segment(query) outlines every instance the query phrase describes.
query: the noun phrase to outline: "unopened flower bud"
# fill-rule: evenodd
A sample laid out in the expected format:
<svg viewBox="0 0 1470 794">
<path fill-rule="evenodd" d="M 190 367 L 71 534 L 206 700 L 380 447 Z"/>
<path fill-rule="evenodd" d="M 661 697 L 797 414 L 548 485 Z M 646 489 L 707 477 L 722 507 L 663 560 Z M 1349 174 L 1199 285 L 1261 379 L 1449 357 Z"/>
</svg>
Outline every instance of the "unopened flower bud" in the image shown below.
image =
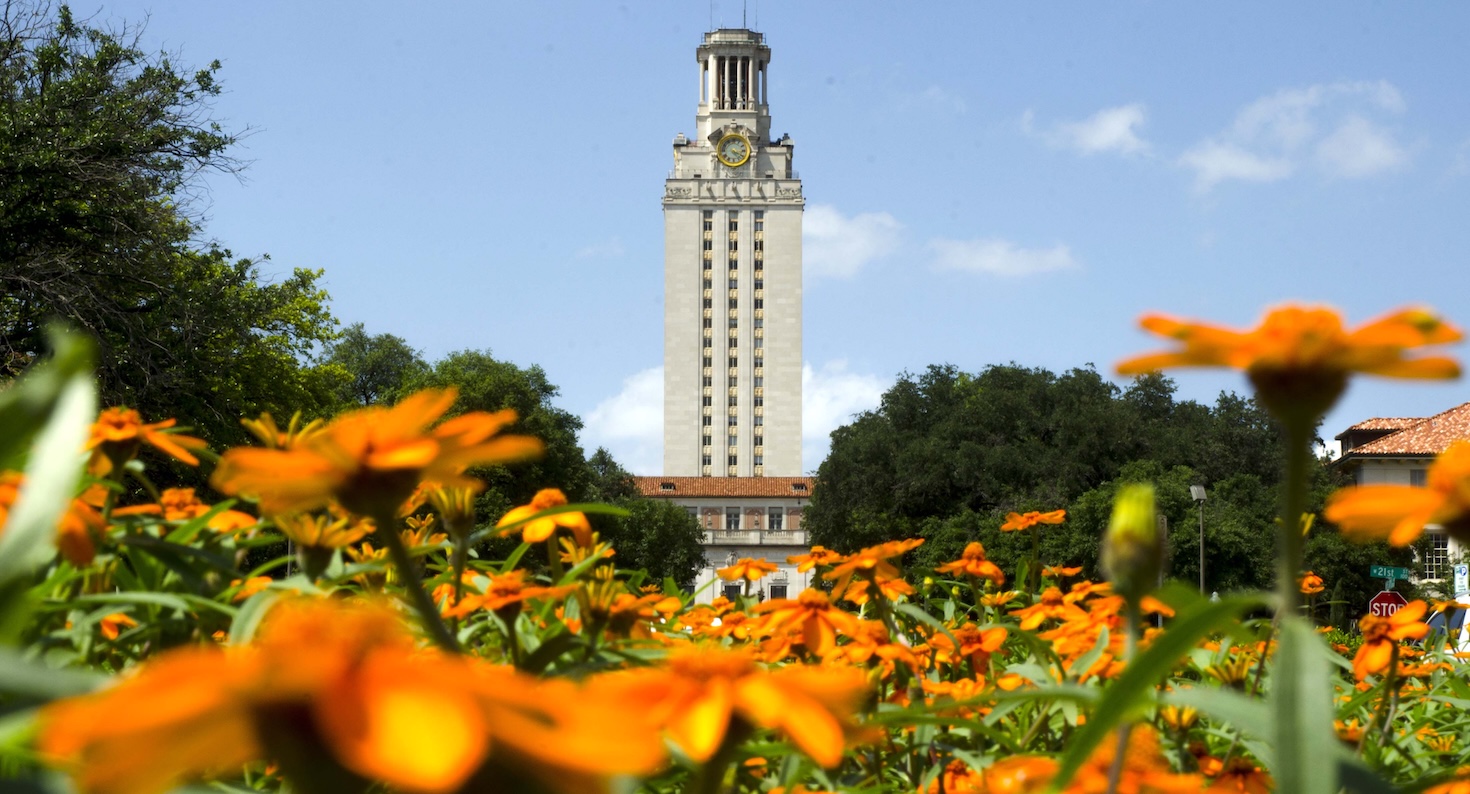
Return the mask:
<svg viewBox="0 0 1470 794">
<path fill-rule="evenodd" d="M 1130 484 L 1122 487 L 1115 498 L 1111 519 L 1102 544 L 1102 566 L 1115 591 L 1135 603 L 1157 586 L 1164 559 L 1165 537 L 1156 520 L 1154 488 L 1146 484 Z"/>
</svg>

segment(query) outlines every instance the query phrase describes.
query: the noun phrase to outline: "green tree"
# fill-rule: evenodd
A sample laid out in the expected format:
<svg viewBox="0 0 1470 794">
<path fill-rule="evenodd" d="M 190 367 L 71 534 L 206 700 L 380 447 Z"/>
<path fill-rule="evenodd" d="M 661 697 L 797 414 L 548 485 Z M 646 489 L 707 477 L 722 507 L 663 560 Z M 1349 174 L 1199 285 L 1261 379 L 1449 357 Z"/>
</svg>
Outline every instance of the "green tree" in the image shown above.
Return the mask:
<svg viewBox="0 0 1470 794">
<path fill-rule="evenodd" d="M 489 467 L 472 472 L 489 485 L 480 498 L 482 518 L 492 522 L 513 506 L 528 503 L 538 490 L 549 487 L 560 488 L 573 503 L 587 500 L 592 479 L 577 436 L 583 424 L 580 419 L 552 402 L 559 392 L 539 366 L 521 367 L 493 358 L 490 351 L 465 350 L 451 353 L 408 379 L 406 390 L 455 386 L 459 393 L 449 416 L 475 410 L 492 411 L 510 408 L 519 416 L 508 431 L 536 436 L 546 445 L 545 455 L 534 461 L 508 466 Z"/>
<path fill-rule="evenodd" d="M 343 403 L 350 406 L 365 406 L 385 402 L 392 403 L 401 396 L 405 385 L 424 372 L 428 367 L 419 353 L 400 337 L 388 333 L 368 335 L 362 322 L 346 327 L 328 349 L 324 359 L 326 364 L 341 368 L 351 380 L 343 380 L 339 394 Z"/>
<path fill-rule="evenodd" d="M 599 448 L 586 460 L 589 476 L 588 500 L 614 504 L 630 512 L 628 517 L 593 515 L 592 523 L 603 539 L 611 542 L 616 552 L 615 562 L 621 568 L 647 571 L 656 584 L 670 576 L 685 589 L 691 589 L 699 571 L 705 564 L 702 545 L 703 531 L 697 519 L 685 509 L 666 500 L 645 498 L 640 495 L 633 477 L 605 448 Z"/>
<path fill-rule="evenodd" d="M 239 166 L 226 152 L 239 139 L 209 118 L 211 100 L 220 93 L 217 62 L 190 74 L 166 57 L 142 50 L 137 29 L 110 32 L 76 20 L 68 7 L 23 0 L 0 5 L 0 375 L 16 375 L 44 353 L 44 325 L 55 318 L 87 331 L 97 343 L 100 396 L 104 403 L 133 405 L 149 417 L 182 416 L 219 447 L 244 439 L 237 419 L 260 411 L 320 413 L 332 403 L 333 373 L 310 365 L 311 354 L 336 333 L 318 271 L 298 270 L 277 283 L 263 283 L 258 261 L 234 259 L 226 249 L 197 243 L 202 231 L 191 197 L 197 175 L 208 170 L 231 172 Z"/>
</svg>

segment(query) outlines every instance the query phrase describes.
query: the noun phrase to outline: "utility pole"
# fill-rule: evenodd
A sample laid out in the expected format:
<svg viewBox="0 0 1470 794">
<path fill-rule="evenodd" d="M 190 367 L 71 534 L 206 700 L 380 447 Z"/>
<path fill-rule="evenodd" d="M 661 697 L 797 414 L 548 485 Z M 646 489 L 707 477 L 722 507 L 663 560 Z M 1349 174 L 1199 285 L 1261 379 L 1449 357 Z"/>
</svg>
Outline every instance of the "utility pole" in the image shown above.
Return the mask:
<svg viewBox="0 0 1470 794">
<path fill-rule="evenodd" d="M 1205 487 L 1199 485 L 1190 485 L 1190 492 L 1199 509 L 1199 589 L 1202 595 L 1205 591 L 1205 546 L 1203 516 L 1203 507 L 1206 497 Z"/>
</svg>

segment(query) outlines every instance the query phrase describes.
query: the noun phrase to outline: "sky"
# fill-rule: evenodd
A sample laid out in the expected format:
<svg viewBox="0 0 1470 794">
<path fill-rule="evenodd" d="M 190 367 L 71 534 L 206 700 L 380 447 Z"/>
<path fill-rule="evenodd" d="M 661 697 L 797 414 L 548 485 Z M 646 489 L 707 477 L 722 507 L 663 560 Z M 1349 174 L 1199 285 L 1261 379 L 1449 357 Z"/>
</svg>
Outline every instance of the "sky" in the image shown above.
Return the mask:
<svg viewBox="0 0 1470 794">
<path fill-rule="evenodd" d="M 1138 316 L 1153 310 L 1245 328 L 1285 300 L 1335 305 L 1353 325 L 1404 305 L 1427 304 L 1462 326 L 1470 321 L 1470 4 L 1061 2 L 1049 3 L 733 2 L 468 2 L 124 0 L 72 8 L 101 22 L 146 22 L 142 43 L 190 67 L 223 61 L 215 116 L 245 136 L 235 154 L 251 163 L 242 175 L 208 174 L 203 199 L 208 234 L 241 257 L 269 254 L 268 275 L 320 268 L 340 320 L 402 337 L 430 359 L 467 347 L 544 371 L 561 390 L 558 404 L 584 418 L 583 447 L 605 446 L 636 474 L 657 474 L 661 462 L 662 198 L 675 133 L 692 134 L 699 87 L 694 51 L 707 29 L 748 24 L 768 37 L 773 134 L 790 133 L 804 190 L 804 468 L 816 470 L 832 429 L 874 406 L 897 377 L 946 362 L 971 371 L 1009 362 L 1061 372 L 1091 365 L 1110 379 L 1117 360 L 1164 346 L 1138 329 Z M 1469 400 L 1466 384 L 1357 380 L 1324 423 L 1324 437 L 1371 416 L 1427 416 Z M 1212 403 L 1222 390 L 1246 391 L 1239 373 L 1176 370 L 1179 397 Z"/>
</svg>

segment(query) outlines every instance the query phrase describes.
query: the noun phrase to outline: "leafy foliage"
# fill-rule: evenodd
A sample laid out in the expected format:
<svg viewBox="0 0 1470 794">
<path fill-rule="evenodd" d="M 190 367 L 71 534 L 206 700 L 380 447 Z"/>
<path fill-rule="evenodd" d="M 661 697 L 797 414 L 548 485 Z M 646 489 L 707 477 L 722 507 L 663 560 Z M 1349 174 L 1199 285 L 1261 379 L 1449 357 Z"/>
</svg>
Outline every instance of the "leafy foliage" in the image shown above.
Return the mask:
<svg viewBox="0 0 1470 794">
<path fill-rule="evenodd" d="M 58 318 L 89 333 L 97 344 L 99 390 L 104 403 L 137 406 L 152 415 L 186 415 L 219 444 L 244 441 L 237 418 L 263 411 L 325 413 L 336 387 L 331 373 L 303 364 L 336 330 L 317 271 L 299 269 L 276 283 L 265 283 L 259 260 L 234 259 L 228 250 L 196 242 L 201 230 L 190 196 L 197 175 L 206 170 L 233 172 L 239 166 L 226 152 L 240 138 L 209 118 L 210 102 L 220 91 L 217 62 L 191 74 L 177 67 L 167 55 L 152 55 L 139 48 L 136 29 L 110 32 L 75 19 L 68 7 L 16 1 L 0 7 L 0 221 L 0 374 L 15 375 L 45 352 L 45 323 Z"/>
</svg>

